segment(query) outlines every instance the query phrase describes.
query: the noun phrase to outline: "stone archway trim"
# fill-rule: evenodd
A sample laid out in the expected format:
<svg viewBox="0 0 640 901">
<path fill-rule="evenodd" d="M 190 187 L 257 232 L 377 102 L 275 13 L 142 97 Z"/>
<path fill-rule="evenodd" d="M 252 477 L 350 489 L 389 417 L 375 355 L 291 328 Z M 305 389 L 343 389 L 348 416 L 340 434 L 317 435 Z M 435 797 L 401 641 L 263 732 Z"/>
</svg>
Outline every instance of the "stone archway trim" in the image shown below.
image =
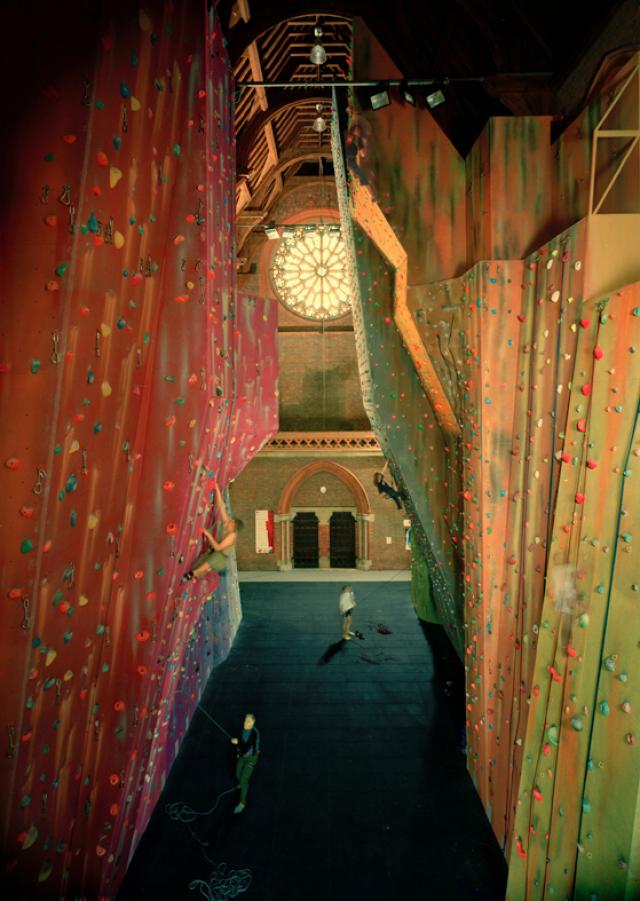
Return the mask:
<svg viewBox="0 0 640 901">
<path fill-rule="evenodd" d="M 361 482 L 349 469 L 332 461 L 317 460 L 296 471 L 289 479 L 284 488 L 279 501 L 277 513 L 282 516 L 290 513 L 293 498 L 300 485 L 310 477 L 319 472 L 326 472 L 335 476 L 348 487 L 355 499 L 358 513 L 363 514 L 371 514 L 371 508 L 369 499 Z"/>
</svg>

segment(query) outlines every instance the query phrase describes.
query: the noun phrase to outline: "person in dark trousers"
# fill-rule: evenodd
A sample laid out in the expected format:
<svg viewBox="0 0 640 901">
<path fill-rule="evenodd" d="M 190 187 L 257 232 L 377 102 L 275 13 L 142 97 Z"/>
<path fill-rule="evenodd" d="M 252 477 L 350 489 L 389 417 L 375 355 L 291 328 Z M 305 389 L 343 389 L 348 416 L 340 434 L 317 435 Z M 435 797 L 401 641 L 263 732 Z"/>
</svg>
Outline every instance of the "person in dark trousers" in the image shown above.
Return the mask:
<svg viewBox="0 0 640 901">
<path fill-rule="evenodd" d="M 234 814 L 239 814 L 245 809 L 249 783 L 260 752 L 260 735 L 255 726 L 255 716 L 251 713 L 247 713 L 244 718 L 243 729 L 241 738 L 231 737 L 231 743 L 236 746 L 238 758 L 235 772 L 240 792 L 240 799 L 234 810 Z"/>
<path fill-rule="evenodd" d="M 398 509 L 402 509 L 401 499 L 402 495 L 395 489 L 386 482 L 382 473 L 376 472 L 373 479 L 374 483 L 378 490 L 379 494 L 383 494 L 394 500 Z"/>
</svg>

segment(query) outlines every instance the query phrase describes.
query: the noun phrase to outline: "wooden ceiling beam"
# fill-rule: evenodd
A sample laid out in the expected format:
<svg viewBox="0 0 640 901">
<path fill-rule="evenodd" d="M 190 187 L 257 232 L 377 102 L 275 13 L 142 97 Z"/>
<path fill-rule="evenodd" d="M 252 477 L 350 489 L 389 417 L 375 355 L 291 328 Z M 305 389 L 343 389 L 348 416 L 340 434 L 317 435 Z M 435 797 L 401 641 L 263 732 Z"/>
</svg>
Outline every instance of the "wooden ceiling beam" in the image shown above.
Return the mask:
<svg viewBox="0 0 640 901">
<path fill-rule="evenodd" d="M 258 48 L 254 40 L 247 48 L 247 55 L 250 65 L 252 80 L 258 82 L 264 81 Z M 268 108 L 268 102 L 265 88 L 255 88 L 257 98 L 260 109 L 264 111 Z"/>
<path fill-rule="evenodd" d="M 263 131 L 268 121 L 275 124 L 274 120 L 283 112 L 300 106 L 301 102 L 312 106 L 318 103 L 326 104 L 331 99 L 327 88 L 323 94 L 313 87 L 303 97 L 297 96 L 292 96 L 292 92 L 286 89 L 271 89 L 270 94 L 270 104 L 268 109 L 258 112 L 247 123 L 238 136 L 237 157 L 238 166 L 246 166 L 253 147 Z"/>
<path fill-rule="evenodd" d="M 249 188 L 246 178 L 244 178 L 238 181 L 237 188 L 236 215 L 239 215 L 250 203 L 252 198 L 252 194 Z"/>
</svg>

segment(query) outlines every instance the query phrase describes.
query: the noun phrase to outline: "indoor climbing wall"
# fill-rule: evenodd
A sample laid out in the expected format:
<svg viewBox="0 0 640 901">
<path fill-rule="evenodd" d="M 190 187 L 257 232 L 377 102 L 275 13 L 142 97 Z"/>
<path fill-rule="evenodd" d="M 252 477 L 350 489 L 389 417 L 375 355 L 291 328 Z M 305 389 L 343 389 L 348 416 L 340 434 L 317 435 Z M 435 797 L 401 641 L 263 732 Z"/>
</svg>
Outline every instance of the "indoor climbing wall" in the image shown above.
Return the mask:
<svg viewBox="0 0 640 901">
<path fill-rule="evenodd" d="M 344 149 L 349 182 L 341 197 L 343 220 L 353 219 L 349 236 L 363 338 L 358 344 L 375 429 L 410 496 L 409 504 L 430 576 L 440 572 L 432 551 L 448 547 L 462 573 L 457 622 L 452 625 L 449 599 L 432 577 L 433 596 L 415 606 L 429 615 L 432 601 L 466 663 L 468 766 L 491 822 L 510 862 L 509 896 L 513 901 L 551 896 L 595 898 L 635 896 L 640 875 L 633 837 L 638 828 L 637 702 L 633 687 L 639 635 L 630 627 L 638 584 L 633 564 L 634 524 L 638 502 L 633 459 L 640 455 L 638 337 L 638 262 L 627 246 L 640 238 L 639 222 L 629 198 L 638 198 L 637 172 L 622 171 L 607 195 L 606 216 L 588 216 L 591 131 L 602 121 L 611 128 L 637 127 L 637 87 L 606 112 L 619 87 L 632 84 L 634 61 L 609 74 L 574 128 L 551 144 L 548 119 L 492 119 L 461 167 L 454 149 L 428 138 L 438 128 L 427 111 L 395 103 L 376 112 L 354 105 Z M 374 39 L 355 29 L 355 78 L 393 76 Z M 598 151 L 594 197 L 604 194 L 619 145 Z M 432 190 L 435 146 L 440 146 L 435 172 L 442 172 L 442 191 Z M 421 564 L 415 567 L 414 593 L 428 583 Z M 442 410 L 448 403 L 460 430 L 456 438 Z M 457 254 L 447 254 L 454 233 Z"/>
<path fill-rule="evenodd" d="M 343 234 L 348 250 L 347 257 L 355 299 L 352 312 L 364 406 L 398 486 L 406 490 L 405 510 L 412 515 L 413 545 L 426 561 L 435 590 L 435 606 L 428 605 L 431 617 L 438 616 L 460 655 L 463 647 L 463 623 L 460 556 L 456 548 L 459 541 L 460 520 L 458 499 L 460 488 L 456 454 L 456 438 L 440 430 L 436 416 L 393 321 L 395 272 L 367 236 L 367 222 L 351 227 L 351 209 L 347 180 L 353 173 L 353 158 L 347 172 L 338 138 L 340 132 L 334 96 L 333 147 L 337 194 L 343 222 Z"/>
<path fill-rule="evenodd" d="M 157 799 L 211 668 L 227 654 L 241 615 L 234 564 L 223 577 L 183 585 L 180 578 L 202 546 L 200 529 L 220 519 L 212 504 L 215 481 L 224 489 L 277 428 L 276 367 L 276 308 L 271 301 L 235 294 L 233 131 L 230 70 L 219 25 L 205 4 L 148 2 L 143 8 L 115 2 L 104 21 L 79 17 L 70 33 L 54 10 L 44 11 L 39 32 L 46 36 L 21 89 L 21 111 L 14 123 L 3 211 L 5 282 L 1 312 L 4 343 L 1 356 L 2 440 L 2 719 L 3 877 L 17 897 L 114 897 L 130 856 Z"/>
</svg>

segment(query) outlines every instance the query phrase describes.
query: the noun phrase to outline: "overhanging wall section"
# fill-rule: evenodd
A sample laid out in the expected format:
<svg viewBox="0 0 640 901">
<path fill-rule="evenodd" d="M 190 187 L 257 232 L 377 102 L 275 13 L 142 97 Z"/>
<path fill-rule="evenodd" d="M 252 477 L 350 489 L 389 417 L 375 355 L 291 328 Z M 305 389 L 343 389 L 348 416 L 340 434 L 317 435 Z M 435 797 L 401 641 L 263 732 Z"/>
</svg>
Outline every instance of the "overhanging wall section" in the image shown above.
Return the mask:
<svg viewBox="0 0 640 901">
<path fill-rule="evenodd" d="M 15 127 L 3 216 L 5 280 L 2 309 L 2 462 L 2 718 L 7 730 L 1 768 L 5 867 L 13 888 L 30 896 L 114 894 L 133 847 L 155 802 L 211 667 L 227 653 L 241 615 L 233 568 L 221 581 L 184 588 L 179 579 L 200 547 L 199 526 L 211 523 L 212 478 L 224 487 L 277 427 L 275 395 L 275 309 L 258 298 L 235 298 L 233 199 L 234 162 L 230 72 L 218 23 L 204 5 L 149 3 L 143 10 L 116 3 L 98 32 L 76 28 L 77 53 L 62 54 L 55 40 L 38 60 L 23 92 L 26 106 Z"/>
</svg>

